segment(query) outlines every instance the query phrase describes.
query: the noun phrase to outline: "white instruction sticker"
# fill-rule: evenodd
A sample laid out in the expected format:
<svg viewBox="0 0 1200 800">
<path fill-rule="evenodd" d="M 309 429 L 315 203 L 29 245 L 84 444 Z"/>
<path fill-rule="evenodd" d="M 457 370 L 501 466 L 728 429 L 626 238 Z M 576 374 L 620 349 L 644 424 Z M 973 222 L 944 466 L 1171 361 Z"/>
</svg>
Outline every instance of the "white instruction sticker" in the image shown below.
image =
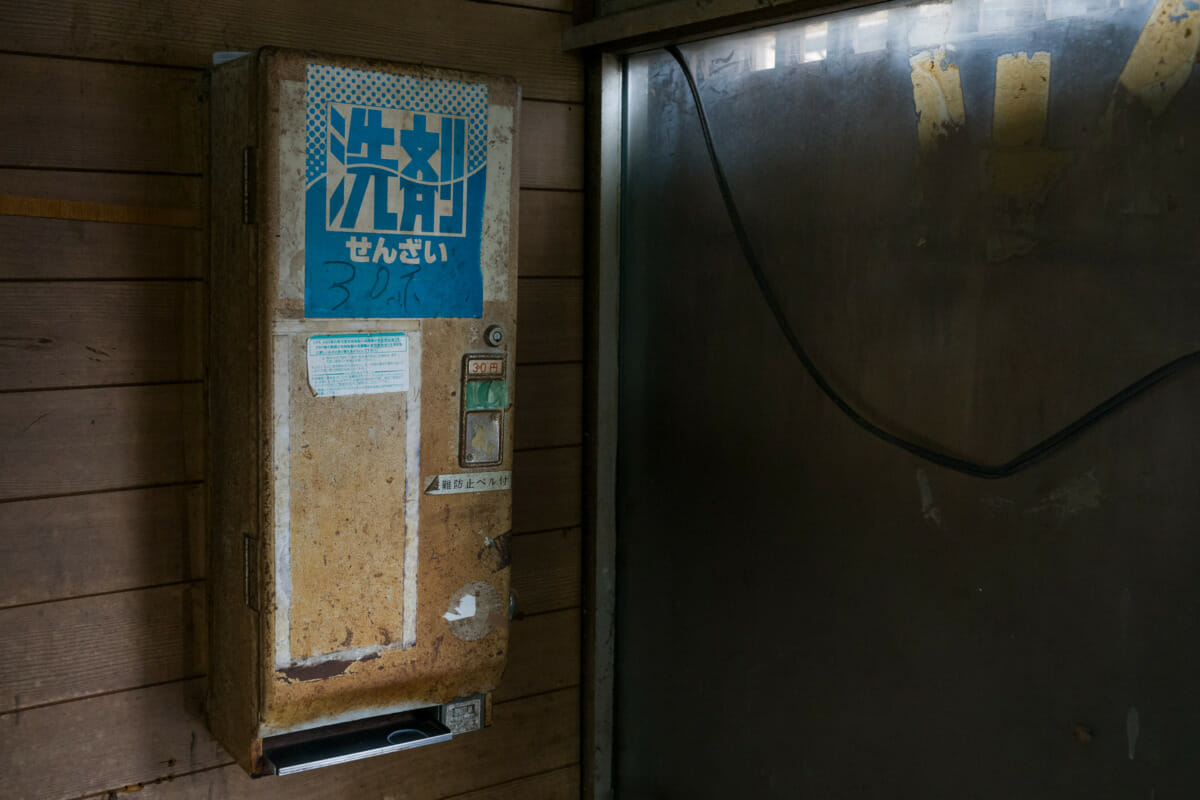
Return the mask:
<svg viewBox="0 0 1200 800">
<path fill-rule="evenodd" d="M 307 355 L 309 382 L 316 395 L 322 397 L 408 391 L 409 377 L 408 338 L 404 332 L 395 333 L 324 335 L 309 337 L 307 344 Z"/>
<path fill-rule="evenodd" d="M 428 485 L 424 493 L 433 495 L 506 490 L 511 488 L 511 471 L 505 471 L 447 474 L 435 476 Z"/>
</svg>

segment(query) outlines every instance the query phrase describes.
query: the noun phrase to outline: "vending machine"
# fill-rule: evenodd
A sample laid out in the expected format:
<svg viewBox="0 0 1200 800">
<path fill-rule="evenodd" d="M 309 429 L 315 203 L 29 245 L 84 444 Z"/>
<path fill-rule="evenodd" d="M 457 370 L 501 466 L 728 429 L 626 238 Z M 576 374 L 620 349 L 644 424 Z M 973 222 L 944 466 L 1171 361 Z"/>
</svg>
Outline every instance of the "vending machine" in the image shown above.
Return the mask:
<svg viewBox="0 0 1200 800">
<path fill-rule="evenodd" d="M 251 775 L 284 774 L 447 740 L 489 724 L 490 696 L 505 666 L 510 615 L 510 540 L 516 304 L 518 86 L 511 79 L 323 54 L 265 49 L 216 66 L 212 81 L 209 393 L 209 724 L 216 737 Z"/>
</svg>

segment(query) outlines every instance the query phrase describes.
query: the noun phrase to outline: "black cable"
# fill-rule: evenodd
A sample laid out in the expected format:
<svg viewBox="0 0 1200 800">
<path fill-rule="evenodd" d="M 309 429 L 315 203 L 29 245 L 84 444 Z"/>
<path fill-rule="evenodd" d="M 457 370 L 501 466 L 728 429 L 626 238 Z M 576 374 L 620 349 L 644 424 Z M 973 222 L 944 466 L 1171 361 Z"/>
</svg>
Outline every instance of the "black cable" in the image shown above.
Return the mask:
<svg viewBox="0 0 1200 800">
<path fill-rule="evenodd" d="M 827 397 L 857 425 L 878 438 L 933 464 L 976 477 L 994 479 L 1011 476 L 1056 450 L 1141 393 L 1185 367 L 1200 360 L 1200 351 L 1191 352 L 1160 367 L 1105 400 L 1072 423 L 1007 461 L 996 465 L 982 464 L 929 448 L 890 432 L 862 416 L 832 387 L 808 354 L 787 320 L 773 288 L 764 272 L 747 234 L 716 151 L 702 100 L 692 73 L 678 47 L 671 45 L 666 48 L 680 66 L 692 94 L 712 167 L 724 205 L 745 259 L 779 328 L 808 374 Z"/>
</svg>

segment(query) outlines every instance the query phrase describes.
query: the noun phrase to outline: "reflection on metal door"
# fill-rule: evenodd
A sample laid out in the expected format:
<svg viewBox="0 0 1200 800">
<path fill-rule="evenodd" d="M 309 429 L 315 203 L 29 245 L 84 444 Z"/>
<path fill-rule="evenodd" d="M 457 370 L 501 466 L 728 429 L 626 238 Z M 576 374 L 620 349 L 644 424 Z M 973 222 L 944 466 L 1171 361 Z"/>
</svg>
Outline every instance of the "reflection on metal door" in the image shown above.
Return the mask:
<svg viewBox="0 0 1200 800">
<path fill-rule="evenodd" d="M 1195 435 L 1195 370 L 1161 386 L 1027 472 L 992 484 L 938 470 L 861 433 L 810 383 L 780 334 L 746 265 L 717 190 L 687 84 L 672 58 L 660 50 L 629 59 L 623 221 L 617 654 L 617 786 L 629 796 L 803 796 L 1012 796 L 1190 793 L 1199 788 L 1187 754 L 1200 740 L 1188 720 L 1200 711 L 1187 664 L 1196 662 L 1193 577 L 1180 564 L 1198 563 Z M 1188 0 L 958 0 L 944 3 L 891 3 L 687 45 L 682 52 L 696 77 L 731 191 L 789 322 L 841 395 L 892 431 L 964 457 L 995 463 L 1043 438 L 1151 369 L 1200 346 L 1200 154 L 1199 3 Z"/>
</svg>

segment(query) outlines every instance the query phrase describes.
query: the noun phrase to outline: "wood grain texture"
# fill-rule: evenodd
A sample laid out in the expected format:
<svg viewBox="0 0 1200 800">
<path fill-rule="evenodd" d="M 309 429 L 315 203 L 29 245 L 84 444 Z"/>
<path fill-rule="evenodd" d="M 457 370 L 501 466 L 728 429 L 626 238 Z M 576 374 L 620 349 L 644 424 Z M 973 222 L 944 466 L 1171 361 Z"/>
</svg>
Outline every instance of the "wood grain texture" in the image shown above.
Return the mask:
<svg viewBox="0 0 1200 800">
<path fill-rule="evenodd" d="M 580 610 L 575 608 L 527 617 L 512 623 L 509 656 L 504 675 L 494 694 L 495 701 L 499 701 L 527 696 L 548 690 L 578 685 L 580 672 Z"/>
<path fill-rule="evenodd" d="M 0 194 L 0 216 L 19 216 L 39 218 L 76 220 L 97 222 L 126 223 L 170 227 L 201 228 L 202 213 L 189 209 L 168 209 L 153 207 L 115 205 L 73 200 L 51 199 L 18 195 Z"/>
<path fill-rule="evenodd" d="M 171 209 L 187 209 L 203 213 L 206 202 L 206 190 L 203 178 L 195 176 L 78 171 L 38 170 L 0 167 L 0 194 L 73 200 L 104 204 Z"/>
<path fill-rule="evenodd" d="M 528 364 L 548 362 L 578 361 L 582 360 L 583 338 L 582 279 L 548 279 L 525 279 L 520 281 L 518 291 L 518 319 L 519 323 L 518 364 Z"/>
<path fill-rule="evenodd" d="M 576 764 L 527 778 L 523 778 L 468 793 L 455 795 L 444 800 L 563 800 L 580 797 L 580 766 Z"/>
<path fill-rule="evenodd" d="M 0 653 L 0 714 L 23 708 L 190 677 L 198 674 L 192 640 L 194 593 L 204 590 L 195 584 L 178 585 L 0 610 L 0 638 L 8 644 Z"/>
<path fill-rule="evenodd" d="M 106 282 L 101 284 L 65 282 L 10 284 L 0 297 L 0 389 L 60 388 L 111 383 L 166 382 L 202 378 L 199 312 L 201 307 L 201 288 L 186 282 Z M 578 279 L 522 280 L 519 290 L 521 341 L 518 353 L 522 362 L 576 361 L 582 354 L 582 283 Z M 568 373 L 554 373 L 530 369 L 521 373 L 532 395 L 529 408 L 536 415 L 556 411 L 554 394 L 562 390 L 579 402 L 578 379 Z M 544 429 L 541 443 L 528 443 L 522 446 L 541 446 L 562 443 L 553 437 L 574 436 L 573 429 L 578 422 L 568 409 L 554 422 L 555 427 Z M 538 442 L 537 429 L 530 427 L 533 442 Z M 543 388 L 551 395 L 537 395 Z"/>
<path fill-rule="evenodd" d="M 580 104 L 540 102 L 524 102 L 521 109 L 520 180 L 522 188 L 535 189 L 579 190 L 583 189 L 584 137 L 584 107 Z"/>
<path fill-rule="evenodd" d="M 0 241 L 19 243 L 17 247 L 0 249 L 0 279 L 183 278 L 201 278 L 205 273 L 206 234 L 201 230 L 138 224 L 123 224 L 16 216 L 0 216 Z"/>
<path fill-rule="evenodd" d="M 515 533 L 539 531 L 577 526 L 580 521 L 581 493 L 581 447 L 565 447 L 551 449 L 517 452 L 514 459 L 513 529 Z"/>
<path fill-rule="evenodd" d="M 321 800 L 332 798 L 414 800 L 458 794 L 569 765 L 578 757 L 578 690 L 571 688 L 495 705 L 493 725 L 483 731 L 455 738 L 451 742 L 282 778 L 250 780 L 208 736 L 196 711 L 200 681 L 189 681 L 127 692 L 0 717 L 0 773 L 9 776 L 6 789 L 12 797 L 60 800 L 112 790 L 136 791 L 139 800 Z M 106 736 L 63 737 L 64 731 L 110 731 Z"/>
<path fill-rule="evenodd" d="M 0 772 L 4 777 L 6 795 L 25 800 L 65 800 L 170 774 L 215 767 L 229 762 L 229 758 L 208 734 L 200 714 L 202 682 L 198 679 L 119 693 L 0 716 Z"/>
<path fill-rule="evenodd" d="M 577 527 L 558 531 L 549 531 L 514 536 L 512 544 L 513 590 L 517 597 L 516 610 L 518 616 L 575 607 L 579 605 L 581 597 L 580 552 L 580 531 Z"/>
<path fill-rule="evenodd" d="M 200 380 L 203 376 L 201 341 L 202 286 L 195 282 L 107 282 L 97 283 L 55 281 L 8 284 L 0 295 L 0 390 L 52 388 L 114 384 Z"/>
<path fill-rule="evenodd" d="M 0 640 L 10 644 L 0 651 L 0 713 L 191 677 L 203 673 L 203 655 L 197 652 L 192 636 L 202 621 L 196 609 L 203 607 L 203 583 L 187 583 L 0 609 Z M 513 553 L 525 559 L 525 563 L 514 560 L 513 589 L 522 599 L 523 617 L 512 624 L 510 661 L 496 699 L 503 700 L 575 685 L 578 681 L 578 608 L 564 608 L 564 604 L 578 599 L 578 589 L 555 584 L 554 576 L 578 575 L 578 533 L 572 538 L 559 533 L 520 537 Z"/>
<path fill-rule="evenodd" d="M 202 387 L 197 384 L 168 385 L 0 394 L 0 439 L 6 443 L 0 450 L 0 500 L 168 484 L 203 478 L 202 425 Z"/>
<path fill-rule="evenodd" d="M 14 502 L 0 504 L 0 562 L 7 566 L 0 574 L 0 606 L 45 602 L 93 594 L 128 590 L 203 577 L 204 563 L 201 538 L 203 519 L 203 488 L 198 486 L 174 486 Z M 518 613 L 532 614 L 579 605 L 579 530 L 567 529 L 518 536 L 513 539 L 513 587 L 518 597 Z"/>
<path fill-rule="evenodd" d="M 579 444 L 581 440 L 582 365 L 573 363 L 558 364 L 538 364 L 522 367 L 516 374 L 517 384 L 515 430 L 515 447 L 519 449 Z"/>
<path fill-rule="evenodd" d="M 204 75 L 201 71 L 111 64 L 0 53 L 0 73 L 6 76 L 0 84 L 0 105 L 7 111 L 0 119 L 0 165 L 21 167 L 97 169 L 156 172 L 199 173 L 205 168 L 207 126 Z"/>
<path fill-rule="evenodd" d="M 526 189 L 520 193 L 519 226 L 519 274 L 524 277 L 564 277 L 581 276 L 583 272 L 583 193 Z"/>
<path fill-rule="evenodd" d="M 289 2 L 218 0 L 204 4 L 203 13 L 186 0 L 105 0 L 83 4 L 65 0 L 54 0 L 34 6 L 7 9 L 0 44 L 3 50 L 206 68 L 215 51 L 251 50 L 264 44 L 332 53 L 405 61 L 517 77 L 526 97 L 578 101 L 583 97 L 582 63 L 578 56 L 562 52 L 561 38 L 569 16 L 503 5 L 471 3 L 466 0 L 411 0 L 387 13 L 371 2 L 347 2 L 334 7 L 320 0 Z"/>
<path fill-rule="evenodd" d="M 202 551 L 203 487 L 192 485 L 94 494 L 0 504 L 0 564 L 0 606 L 33 603 L 156 585 L 203 577 L 205 559 Z"/>
</svg>

